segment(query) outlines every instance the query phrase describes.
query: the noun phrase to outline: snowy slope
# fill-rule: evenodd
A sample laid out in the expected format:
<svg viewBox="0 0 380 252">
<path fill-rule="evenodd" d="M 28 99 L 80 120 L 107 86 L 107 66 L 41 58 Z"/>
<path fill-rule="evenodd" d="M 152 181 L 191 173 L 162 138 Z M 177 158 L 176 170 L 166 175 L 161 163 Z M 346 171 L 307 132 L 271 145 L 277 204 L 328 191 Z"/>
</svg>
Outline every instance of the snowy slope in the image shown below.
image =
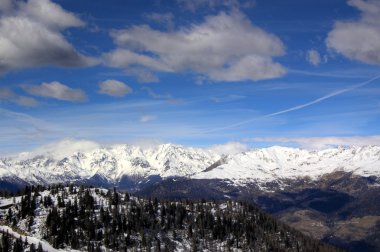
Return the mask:
<svg viewBox="0 0 380 252">
<path fill-rule="evenodd" d="M 295 179 L 303 177 L 308 177 L 312 179 L 317 179 L 322 175 L 338 171 L 352 172 L 357 175 L 364 176 L 375 176 L 380 177 L 380 146 L 357 147 L 345 148 L 341 147 L 319 151 L 309 151 L 295 148 L 277 147 L 258 149 L 244 153 L 240 153 L 229 158 L 228 162 L 210 171 L 194 175 L 193 178 L 200 179 L 209 178 L 228 179 L 242 183 L 249 181 L 266 182 L 284 179 Z"/>
<path fill-rule="evenodd" d="M 206 150 L 190 148 L 169 144 L 164 144 L 153 148 L 148 148 L 144 149 L 139 147 L 126 145 L 118 145 L 106 148 L 101 148 L 86 152 L 78 152 L 61 159 L 57 159 L 51 156 L 45 156 L 39 155 L 31 158 L 27 153 L 23 153 L 17 156 L 0 159 L 0 171 L 4 171 L 4 174 L 16 174 L 19 178 L 32 183 L 56 183 L 66 181 L 72 181 L 91 178 L 96 174 L 112 182 L 117 182 L 124 176 L 142 177 L 143 178 L 154 175 L 158 175 L 164 178 L 172 176 L 188 176 L 202 171 L 220 158 L 218 154 Z"/>
<path fill-rule="evenodd" d="M 34 244 L 35 248 L 37 248 L 40 243 L 42 246 L 43 251 L 51 252 L 55 252 L 60 251 L 54 248 L 48 243 L 47 242 L 31 236 L 28 236 L 22 235 L 12 230 L 10 227 L 1 225 L 0 227 L 0 231 L 6 232 L 16 238 L 20 238 L 21 237 L 23 241 L 26 240 L 29 245 Z M 63 250 L 61 251 L 66 251 L 67 250 Z"/>
<path fill-rule="evenodd" d="M 110 147 L 104 147 L 89 151 L 76 152 L 64 158 L 45 155 L 32 156 L 25 153 L 12 157 L 0 158 L 0 178 L 14 176 L 31 183 L 48 183 L 71 182 L 90 178 L 96 175 L 116 184 L 125 176 L 137 178 L 145 178 L 155 175 L 165 178 L 175 176 L 197 179 L 227 179 L 240 184 L 252 181 L 263 183 L 275 180 L 294 179 L 301 177 L 309 177 L 314 180 L 323 175 L 336 171 L 344 171 L 363 176 L 375 176 L 380 177 L 380 146 L 374 146 L 341 148 L 335 148 L 318 151 L 310 151 L 296 148 L 274 147 L 253 150 L 228 156 L 205 149 L 187 148 L 182 146 L 170 144 L 165 144 L 149 148 L 126 145 L 117 145 Z"/>
</svg>

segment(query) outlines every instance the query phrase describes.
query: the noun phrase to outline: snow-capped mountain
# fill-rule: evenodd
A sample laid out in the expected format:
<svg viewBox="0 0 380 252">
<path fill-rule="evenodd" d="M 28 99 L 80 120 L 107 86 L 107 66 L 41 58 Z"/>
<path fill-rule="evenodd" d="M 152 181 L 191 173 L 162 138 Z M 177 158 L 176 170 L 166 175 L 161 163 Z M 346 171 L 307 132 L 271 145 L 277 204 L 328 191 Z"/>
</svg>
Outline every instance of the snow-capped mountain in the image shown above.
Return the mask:
<svg viewBox="0 0 380 252">
<path fill-rule="evenodd" d="M 106 187 L 118 187 L 146 198 L 185 199 L 230 199 L 254 203 L 281 219 L 291 226 L 319 239 L 326 239 L 333 243 L 351 248 L 351 242 L 355 239 L 361 240 L 363 246 L 372 245 L 380 249 L 380 244 L 372 244 L 379 231 L 371 224 L 380 219 L 380 146 L 350 147 L 341 147 L 315 151 L 277 146 L 268 148 L 247 150 L 243 148 L 213 148 L 207 149 L 186 147 L 170 144 L 164 144 L 153 147 L 141 147 L 130 145 L 118 145 L 103 147 L 89 143 L 79 143 L 73 149 L 68 141 L 57 148 L 52 146 L 28 153 L 22 153 L 13 156 L 0 158 L 0 188 L 16 191 L 26 184 L 75 183 Z M 246 150 L 240 153 L 235 149 Z"/>
<path fill-rule="evenodd" d="M 51 155 L 39 155 L 31 157 L 30 153 L 22 153 L 16 156 L 0 159 L 0 175 L 5 174 L 8 176 L 12 175 L 31 183 L 49 183 L 70 182 L 80 180 L 93 178 L 95 176 L 101 177 L 109 182 L 116 183 L 120 181 L 123 177 L 145 178 L 157 175 L 163 178 L 175 176 L 183 177 L 192 175 L 200 172 L 218 160 L 221 157 L 215 153 L 199 149 L 190 148 L 169 144 L 165 144 L 152 148 L 148 148 L 144 149 L 139 147 L 127 145 L 117 145 L 110 147 L 97 149 L 84 152 L 76 152 L 64 158 L 57 158 Z"/>
<path fill-rule="evenodd" d="M 311 151 L 300 149 L 274 146 L 274 147 L 254 150 L 237 154 L 228 158 L 225 164 L 219 166 L 212 170 L 202 173 L 197 173 L 192 177 L 200 179 L 203 178 L 228 179 L 238 183 L 243 183 L 251 181 L 266 183 L 274 180 L 295 179 L 306 177 L 315 180 L 323 175 L 338 171 L 350 172 L 364 177 L 375 176 L 380 177 L 380 146 L 355 147 L 345 148 L 344 147 L 328 149 L 319 151 Z"/>
<path fill-rule="evenodd" d="M 264 183 L 286 179 L 295 179 L 305 177 L 316 179 L 323 175 L 337 171 L 344 171 L 367 177 L 372 176 L 380 177 L 380 146 L 335 148 L 318 151 L 311 151 L 300 149 L 274 146 L 269 148 L 258 149 L 231 155 L 226 155 L 209 149 L 191 148 L 170 144 L 163 144 L 154 147 L 144 148 L 128 145 L 117 145 L 110 147 L 102 147 L 91 150 L 73 153 L 65 157 L 54 157 L 54 155 L 32 155 L 32 153 L 22 153 L 16 156 L 0 158 L 0 178 L 17 178 L 29 183 L 51 183 L 70 182 L 90 179 L 96 177 L 111 183 L 117 184 L 125 178 L 146 179 L 152 176 L 158 176 L 163 179 L 170 177 L 185 177 L 195 179 L 224 179 L 229 180 L 236 184 L 243 184 L 249 182 Z"/>
</svg>

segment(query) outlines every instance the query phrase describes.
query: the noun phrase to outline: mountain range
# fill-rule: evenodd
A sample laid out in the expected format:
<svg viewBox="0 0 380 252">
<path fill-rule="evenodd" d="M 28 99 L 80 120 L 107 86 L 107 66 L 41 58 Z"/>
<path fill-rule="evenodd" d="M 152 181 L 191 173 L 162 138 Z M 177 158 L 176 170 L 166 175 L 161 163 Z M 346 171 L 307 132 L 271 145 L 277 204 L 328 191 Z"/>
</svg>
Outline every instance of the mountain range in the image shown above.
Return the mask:
<svg viewBox="0 0 380 252">
<path fill-rule="evenodd" d="M 143 148 L 137 146 L 121 145 L 100 148 L 84 152 L 76 152 L 64 157 L 57 158 L 53 155 L 35 155 L 25 152 L 9 157 L 0 158 L 0 177 L 4 179 L 11 179 L 33 184 L 42 184 L 83 181 L 94 179 L 101 179 L 106 183 L 123 186 L 123 182 L 128 178 L 139 181 L 154 177 L 162 179 L 177 177 L 182 177 L 194 179 L 220 179 L 227 180 L 236 185 L 242 185 L 254 182 L 265 190 L 266 184 L 273 182 L 280 184 L 288 180 L 294 180 L 302 178 L 317 180 L 324 175 L 340 171 L 352 173 L 359 176 L 372 177 L 370 176 L 380 177 L 380 146 L 352 147 L 340 147 L 317 151 L 310 151 L 301 149 L 276 146 L 262 149 L 256 149 L 231 155 L 214 151 L 210 149 L 191 148 L 170 144 L 163 144 L 155 147 Z"/>
<path fill-rule="evenodd" d="M 0 158 L 0 187 L 14 190 L 28 184 L 41 185 L 61 183 L 85 184 L 109 188 L 114 187 L 131 192 L 138 196 L 177 199 L 227 199 L 238 200 L 254 203 L 284 222 L 306 234 L 351 251 L 380 251 L 380 221 L 380 146 L 364 146 L 338 147 L 315 151 L 277 146 L 240 152 L 225 152 L 214 149 L 191 148 L 172 144 L 163 144 L 152 147 L 143 147 L 128 145 L 117 145 L 70 152 L 52 148 L 43 152 L 27 152 Z"/>
</svg>

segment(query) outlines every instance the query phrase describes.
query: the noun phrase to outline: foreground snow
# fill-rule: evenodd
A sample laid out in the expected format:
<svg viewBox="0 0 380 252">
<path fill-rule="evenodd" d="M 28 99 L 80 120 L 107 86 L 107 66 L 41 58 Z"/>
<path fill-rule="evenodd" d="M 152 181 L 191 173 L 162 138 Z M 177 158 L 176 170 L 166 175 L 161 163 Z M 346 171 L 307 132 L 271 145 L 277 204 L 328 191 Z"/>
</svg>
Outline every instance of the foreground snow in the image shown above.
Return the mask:
<svg viewBox="0 0 380 252">
<path fill-rule="evenodd" d="M 17 238 L 21 237 L 24 242 L 26 238 L 29 245 L 34 244 L 36 248 L 38 247 L 39 243 L 41 243 L 43 250 L 49 252 L 54 252 L 61 251 L 54 248 L 48 243 L 35 237 L 22 235 L 14 231 L 13 230 L 13 229 L 7 226 L 0 226 L 0 231 L 8 232 L 11 235 L 16 238 Z"/>
</svg>

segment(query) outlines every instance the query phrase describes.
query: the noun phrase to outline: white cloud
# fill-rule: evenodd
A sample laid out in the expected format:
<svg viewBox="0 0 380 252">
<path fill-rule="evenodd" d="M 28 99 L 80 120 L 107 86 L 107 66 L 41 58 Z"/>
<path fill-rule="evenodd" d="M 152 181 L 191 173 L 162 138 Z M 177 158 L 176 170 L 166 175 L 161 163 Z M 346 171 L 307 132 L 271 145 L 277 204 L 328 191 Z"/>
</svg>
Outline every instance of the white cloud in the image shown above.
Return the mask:
<svg viewBox="0 0 380 252">
<path fill-rule="evenodd" d="M 150 71 L 169 72 L 191 71 L 198 75 L 204 76 L 215 81 L 235 81 L 268 79 L 282 76 L 286 71 L 284 67 L 277 63 L 273 62 L 273 57 L 284 55 L 284 46 L 279 38 L 253 25 L 246 16 L 239 11 L 228 13 L 222 12 L 215 16 L 207 16 L 203 23 L 181 28 L 175 31 L 164 32 L 145 25 L 136 26 L 126 29 L 112 32 L 111 35 L 119 47 L 113 51 L 104 55 L 104 60 L 107 65 L 128 70 L 134 67 L 142 67 Z"/>
<path fill-rule="evenodd" d="M 128 145 L 129 144 L 133 146 L 137 146 L 145 150 L 146 149 L 150 149 L 155 148 L 160 145 L 166 143 L 159 139 L 149 138 L 138 138 L 140 139 L 136 139 L 128 141 Z"/>
<path fill-rule="evenodd" d="M 0 16 L 0 53 L 1 57 L 0 64 L 0 74 L 15 69 L 37 67 L 49 65 L 53 65 L 63 67 L 75 67 L 86 66 L 94 64 L 95 60 L 78 53 L 75 49 L 65 38 L 61 31 L 67 28 L 81 26 L 85 24 L 71 13 L 64 10 L 58 5 L 48 0 L 30 0 L 26 2 L 17 2 L 9 8 L 14 8 L 11 12 L 9 9 L 7 15 Z"/>
<path fill-rule="evenodd" d="M 110 53 L 105 55 L 105 59 L 107 63 L 111 66 L 116 67 L 126 68 L 137 65 L 140 66 L 144 66 L 151 69 L 159 71 L 170 72 L 172 71 L 172 69 L 159 60 L 147 55 L 141 54 L 125 49 L 118 48 Z"/>
<path fill-rule="evenodd" d="M 34 107 L 38 105 L 38 101 L 31 97 L 21 96 L 16 94 L 11 90 L 7 88 L 0 88 L 0 101 L 4 101 L 14 103 L 21 106 L 30 107 Z"/>
<path fill-rule="evenodd" d="M 150 115 L 143 115 L 142 117 L 141 115 L 140 122 L 144 123 L 152 121 L 156 119 L 156 116 Z"/>
<path fill-rule="evenodd" d="M 362 13 L 363 11 L 362 16 L 363 21 L 369 23 L 374 24 L 378 24 L 380 23 L 380 19 L 379 15 L 380 11 L 380 2 L 377 0 L 348 0 L 348 4 L 359 9 Z"/>
<path fill-rule="evenodd" d="M 72 155 L 79 152 L 85 152 L 94 150 L 101 147 L 98 143 L 92 141 L 84 140 L 65 139 L 58 142 L 53 143 L 45 145 L 30 152 L 21 153 L 19 156 L 20 159 L 25 159 L 34 157 L 38 155 L 42 155 L 56 160 L 60 160 L 64 158 Z"/>
<path fill-rule="evenodd" d="M 21 10 L 22 14 L 45 25 L 54 29 L 63 29 L 71 27 L 78 27 L 86 25 L 82 21 L 73 14 L 64 10 L 62 7 L 54 3 L 49 0 L 30 0 L 25 3 L 21 3 Z"/>
<path fill-rule="evenodd" d="M 23 85 L 22 88 L 28 93 L 32 95 L 37 96 L 52 98 L 65 101 L 74 102 L 82 102 L 87 100 L 87 96 L 86 95 L 82 90 L 78 89 L 73 89 L 59 82 L 55 81 L 54 81 L 50 83 L 43 83 L 40 85 Z"/>
<path fill-rule="evenodd" d="M 380 64 L 380 1 L 376 0 L 370 0 L 366 1 L 362 0 L 349 0 L 348 4 L 355 7 L 361 11 L 361 18 L 357 21 L 340 21 L 336 22 L 332 31 L 328 35 L 326 42 L 327 46 L 332 49 L 350 59 L 360 61 L 369 64 Z"/>
<path fill-rule="evenodd" d="M 321 62 L 321 57 L 318 51 L 317 51 L 313 49 L 312 49 L 308 51 L 307 54 L 306 58 L 309 63 L 315 66 L 318 66 Z"/>
<path fill-rule="evenodd" d="M 229 142 L 227 143 L 218 145 L 214 145 L 208 148 L 210 150 L 217 153 L 221 155 L 223 154 L 228 155 L 232 155 L 243 152 L 247 151 L 251 148 L 248 147 L 248 145 L 240 143 L 241 142 Z"/>
<path fill-rule="evenodd" d="M 276 143 L 276 144 L 280 143 L 284 144 L 285 143 L 289 143 L 296 144 L 303 148 L 308 149 L 324 149 L 337 146 L 359 146 L 376 145 L 380 145 L 380 136 L 359 136 L 339 137 L 334 136 L 330 137 L 312 137 L 286 138 L 288 137 L 280 138 L 259 138 L 247 139 L 247 141 L 262 142 Z"/>
<path fill-rule="evenodd" d="M 114 80 L 108 80 L 101 82 L 99 85 L 99 93 L 104 94 L 111 96 L 122 97 L 132 92 L 133 91 L 131 87 L 120 81 Z"/>
</svg>

